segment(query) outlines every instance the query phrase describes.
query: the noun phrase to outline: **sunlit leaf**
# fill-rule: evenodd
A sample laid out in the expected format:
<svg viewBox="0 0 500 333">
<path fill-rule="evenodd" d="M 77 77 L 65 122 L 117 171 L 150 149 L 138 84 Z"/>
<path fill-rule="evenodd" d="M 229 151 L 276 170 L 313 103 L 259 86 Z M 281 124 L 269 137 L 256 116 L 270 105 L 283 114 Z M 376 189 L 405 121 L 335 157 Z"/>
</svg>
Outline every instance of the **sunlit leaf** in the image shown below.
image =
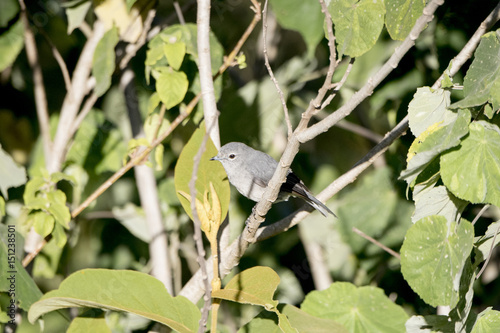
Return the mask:
<svg viewBox="0 0 500 333">
<path fill-rule="evenodd" d="M 178 104 L 183 100 L 188 88 L 189 83 L 186 75 L 184 72 L 168 71 L 163 71 L 159 76 L 156 83 L 156 87 L 160 100 L 164 103 L 166 108 L 170 109 Z"/>
<path fill-rule="evenodd" d="M 425 0 L 385 0 L 385 6 L 387 10 L 386 19 L 386 23 L 387 29 L 391 37 L 396 40 L 404 40 L 407 36 L 418 18 L 422 15 L 425 4 Z"/>
<path fill-rule="evenodd" d="M 472 329 L 471 333 L 492 333 L 500 331 L 500 312 L 492 309 L 491 306 L 480 313 Z"/>
<path fill-rule="evenodd" d="M 221 218 L 224 219 L 228 211 L 230 190 L 226 174 L 221 164 L 216 161 L 210 161 L 211 158 L 217 155 L 217 150 L 211 140 L 208 138 L 205 151 L 201 158 L 199 166 L 197 179 L 195 184 L 196 190 L 196 198 L 203 203 L 205 191 L 210 191 L 210 183 L 212 183 L 218 195 L 221 207 Z M 204 124 L 195 131 L 186 145 L 183 149 L 176 164 L 174 177 L 177 196 L 188 215 L 192 218 L 190 202 L 178 192 L 182 191 L 190 195 L 189 183 L 191 179 L 193 170 L 194 158 L 203 140 L 205 133 Z"/>
<path fill-rule="evenodd" d="M 212 292 L 213 297 L 232 301 L 247 304 L 259 305 L 269 309 L 276 307 L 278 303 L 273 297 L 280 280 L 278 274 L 268 267 L 257 266 L 246 270 L 238 274 L 230 280 L 224 288 L 220 290 Z"/>
<path fill-rule="evenodd" d="M 27 179 L 26 172 L 25 168 L 16 164 L 10 155 L 5 152 L 0 145 L 0 190 L 3 196 L 8 199 L 8 194 L 7 190 L 13 187 L 17 187 L 26 183 Z"/>
<path fill-rule="evenodd" d="M 12 65 L 23 48 L 24 46 L 24 28 L 22 23 L 20 19 L 6 31 L 0 35 L 0 50 L 3 50 L 0 53 L 0 72 L 5 70 L 8 67 Z"/>
<path fill-rule="evenodd" d="M 417 177 L 424 169 L 430 165 L 433 160 L 443 152 L 460 144 L 460 139 L 468 133 L 470 120 L 470 111 L 460 109 L 456 121 L 446 126 L 440 126 L 432 127 L 415 139 L 412 150 L 408 152 L 408 164 L 406 169 L 401 172 L 400 178 L 405 180 L 408 184 L 412 184 Z"/>
<path fill-rule="evenodd" d="M 473 227 L 470 222 L 463 220 L 458 224 L 454 222 L 447 221 L 444 216 L 430 216 L 416 222 L 408 231 L 401 250 L 401 270 L 405 279 L 415 292 L 427 303 L 433 306 L 446 305 L 453 308 L 458 303 L 458 285 L 466 259 L 471 253 L 474 235 Z"/>
<path fill-rule="evenodd" d="M 103 37 L 99 42 L 95 50 L 94 56 L 93 58 L 92 73 L 96 80 L 96 84 L 94 91 L 97 96 L 101 96 L 108 90 L 111 85 L 111 78 L 115 68 L 115 59 L 116 57 L 114 49 L 119 40 L 118 35 L 118 29 L 115 26 L 105 33 Z"/>
<path fill-rule="evenodd" d="M 404 326 L 408 316 L 402 308 L 390 300 L 384 293 L 382 289 L 370 286 L 357 287 L 351 283 L 343 282 L 335 282 L 327 289 L 320 291 L 314 291 L 308 294 L 301 306 L 302 310 L 316 317 L 330 319 L 334 320 L 344 326 L 349 332 L 364 333 L 395 333 L 404 332 Z"/>
<path fill-rule="evenodd" d="M 469 135 L 462 140 L 460 147 L 445 154 L 441 158 L 441 174 L 444 183 L 453 194 L 462 199 L 475 203 L 490 203 L 500 207 L 500 130 L 498 126 L 484 121 L 477 121 L 469 125 Z"/>
<path fill-rule="evenodd" d="M 67 6 L 66 10 L 66 14 L 68 22 L 67 34 L 72 34 L 73 30 L 80 27 L 84 20 L 88 12 L 92 5 L 92 1 L 88 0 L 89 1 L 78 1 L 75 5 L 71 6 Z"/>
<path fill-rule="evenodd" d="M 32 305 L 28 314 L 29 321 L 33 323 L 37 319 L 48 312 L 58 309 L 74 307 L 88 307 L 119 311 L 126 311 L 162 323 L 179 332 L 193 332 L 197 331 L 200 312 L 196 306 L 182 296 L 172 297 L 160 281 L 147 274 L 133 271 L 127 271 L 96 269 L 85 269 L 72 274 L 61 283 L 58 289 L 46 293 L 39 301 Z M 148 300 L 143 302 L 137 300 Z"/>
<path fill-rule="evenodd" d="M 335 35 L 337 39 L 338 47 L 338 52 L 342 55 L 346 55 L 352 57 L 357 57 L 363 54 L 372 48 L 375 44 L 381 32 L 384 25 L 385 6 L 383 0 L 332 0 L 328 6 L 335 28 Z"/>
<path fill-rule="evenodd" d="M 490 32 L 482 36 L 480 43 L 474 54 L 474 59 L 468 70 L 464 80 L 464 94 L 465 98 L 451 105 L 454 108 L 464 108 L 474 106 L 481 105 L 489 101 L 495 110 L 500 109 L 500 62 L 498 55 L 500 52 L 500 39 L 498 32 Z"/>
<path fill-rule="evenodd" d="M 432 125 L 437 123 L 441 126 L 445 126 L 456 120 L 457 116 L 456 112 L 449 111 L 447 107 L 450 103 L 450 91 L 442 89 L 432 90 L 428 87 L 422 87 L 418 89 L 408 107 L 410 129 L 416 138 Z"/>
<path fill-rule="evenodd" d="M 169 64 L 173 69 L 178 70 L 179 70 L 180 67 L 183 61 L 184 57 L 186 53 L 186 47 L 185 43 L 181 42 L 177 42 L 173 43 L 168 43 L 164 44 L 163 48 L 165 56 Z"/>
</svg>

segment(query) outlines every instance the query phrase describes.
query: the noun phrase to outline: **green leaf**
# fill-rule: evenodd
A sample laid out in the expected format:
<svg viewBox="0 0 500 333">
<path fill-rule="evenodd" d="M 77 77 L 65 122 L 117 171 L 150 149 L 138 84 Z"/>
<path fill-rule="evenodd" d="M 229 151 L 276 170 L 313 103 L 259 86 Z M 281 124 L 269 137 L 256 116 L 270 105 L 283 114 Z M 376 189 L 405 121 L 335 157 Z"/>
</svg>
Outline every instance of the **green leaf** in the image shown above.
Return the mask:
<svg viewBox="0 0 500 333">
<path fill-rule="evenodd" d="M 160 114 L 154 113 L 148 116 L 144 122 L 144 130 L 148 144 L 153 142 L 153 140 L 162 135 L 166 130 L 170 128 L 170 122 L 165 118 L 160 118 Z M 161 122 L 159 130 L 158 127 L 159 121 Z"/>
<path fill-rule="evenodd" d="M 470 120 L 470 112 L 467 110 L 460 109 L 456 121 L 445 126 L 436 125 L 436 128 L 431 128 L 417 137 L 411 147 L 412 153 L 409 152 L 407 169 L 402 171 L 400 178 L 406 180 L 408 184 L 411 184 L 423 170 L 429 166 L 433 160 L 443 152 L 460 144 L 460 139 L 468 133 Z"/>
<path fill-rule="evenodd" d="M 55 172 L 50 175 L 50 180 L 55 184 L 59 182 L 60 181 L 65 180 L 73 184 L 76 184 L 76 180 L 73 176 L 60 172 Z"/>
<path fill-rule="evenodd" d="M 62 226 L 67 229 L 69 229 L 69 223 L 71 219 L 71 215 L 69 209 L 66 205 L 66 195 L 60 190 L 51 191 L 46 193 L 48 199 L 51 205 L 47 209 L 54 217 L 55 221 Z"/>
<path fill-rule="evenodd" d="M 74 29 L 79 28 L 83 22 L 88 12 L 92 5 L 92 1 L 79 1 L 74 5 L 66 8 L 66 15 L 68 19 L 68 24 L 67 33 L 68 35 L 72 33 Z"/>
<path fill-rule="evenodd" d="M 223 289 L 213 292 L 212 293 L 212 297 L 223 299 L 240 303 L 247 304 L 259 305 L 264 307 L 268 310 L 275 308 L 279 302 L 272 299 L 280 281 L 279 275 L 269 267 L 257 266 L 248 269 L 238 274 L 231 279 Z"/>
<path fill-rule="evenodd" d="M 54 225 L 54 229 L 52 234 L 55 240 L 56 245 L 61 248 L 65 245 L 67 241 L 67 237 L 62 225 L 57 223 Z"/>
<path fill-rule="evenodd" d="M 381 168 L 371 172 L 363 177 L 361 183 L 342 197 L 338 206 L 338 213 L 339 219 L 343 222 L 339 225 L 343 238 L 351 245 L 353 252 L 360 252 L 368 243 L 368 241 L 351 232 L 353 227 L 360 229 L 369 236 L 376 238 L 382 235 L 391 221 L 395 211 L 397 201 L 397 197 L 391 182 L 391 171 L 387 168 Z M 366 193 L 376 193 L 376 196 L 367 196 Z M 370 220 L 370 224 L 365 222 Z"/>
<path fill-rule="evenodd" d="M 119 40 L 118 29 L 115 25 L 114 27 L 107 31 L 98 43 L 94 53 L 92 68 L 92 74 L 96 80 L 94 91 L 97 96 L 101 96 L 108 90 L 111 85 L 111 81 L 112 75 L 115 69 L 115 47 Z"/>
<path fill-rule="evenodd" d="M 5 202 L 4 198 L 0 196 L 0 218 L 4 216 L 5 216 L 6 213 L 5 208 Z"/>
<path fill-rule="evenodd" d="M 491 333 L 500 332 L 500 311 L 492 310 L 491 306 L 480 313 L 472 330 L 471 333 Z"/>
<path fill-rule="evenodd" d="M 23 48 L 24 46 L 24 28 L 22 23 L 20 19 L 6 31 L 0 35 L 0 50 L 3 50 L 0 53 L 0 72 L 4 70 L 8 67 L 12 65 Z"/>
<path fill-rule="evenodd" d="M 330 319 L 319 318 L 311 315 L 300 309 L 292 305 L 286 304 L 279 304 L 278 307 L 279 312 L 287 317 L 292 327 L 300 333 L 347 333 L 348 331 L 340 324 Z M 245 325 L 238 330 L 238 333 L 242 333 L 281 332 L 281 331 L 278 325 L 278 320 L 275 314 L 267 311 L 262 311 L 258 315 Z"/>
<path fill-rule="evenodd" d="M 19 303 L 19 307 L 27 312 L 32 304 L 36 302 L 42 295 L 42 293 L 30 275 L 26 271 L 16 256 L 19 253 L 16 251 L 22 251 L 22 248 L 17 248 L 15 245 L 18 240 L 16 238 L 21 236 L 17 233 L 11 230 L 12 226 L 8 228 L 0 227 L 2 237 L 0 237 L 8 242 L 0 241 L 0 257 L 3 261 L 1 270 L 0 271 L 0 291 L 5 292 L 9 292 L 11 283 L 15 280 L 16 290 L 14 297 Z M 10 280 L 14 275 L 14 280 Z"/>
<path fill-rule="evenodd" d="M 469 125 L 469 135 L 463 139 L 459 149 L 448 152 L 441 157 L 441 173 L 443 182 L 453 194 L 462 199 L 467 200 L 473 203 L 490 203 L 500 207 L 500 189 L 498 185 L 500 177 L 500 130 L 498 126 L 484 121 L 477 121 Z"/>
<path fill-rule="evenodd" d="M 372 48 L 375 44 L 381 32 L 384 25 L 385 6 L 383 0 L 332 0 L 328 6 L 335 28 L 335 35 L 337 39 L 339 54 L 354 57 L 360 56 Z"/>
<path fill-rule="evenodd" d="M 127 9 L 130 13 L 130 11 L 133 6 L 137 1 L 138 0 L 126 0 L 126 3 Z"/>
<path fill-rule="evenodd" d="M 112 207 L 113 216 L 132 234 L 139 239 L 147 243 L 151 242 L 152 238 L 150 233 L 148 227 L 143 210 L 139 208 L 132 203 L 127 203 L 123 208 L 117 207 Z"/>
<path fill-rule="evenodd" d="M 162 323 L 179 332 L 195 332 L 198 328 L 198 322 L 201 317 L 200 312 L 194 304 L 182 296 L 173 297 L 169 295 L 163 284 L 158 280 L 149 275 L 140 272 L 97 269 L 85 269 L 72 274 L 62 282 L 57 290 L 50 291 L 31 307 L 28 314 L 29 321 L 32 323 L 41 316 L 53 310 L 72 307 L 87 307 L 118 311 L 125 311 Z"/>
<path fill-rule="evenodd" d="M 10 20 L 12 20 L 16 15 L 19 11 L 19 4 L 17 1 L 13 0 L 3 0 L 1 1 L 0 2 L 0 27 L 7 27 Z"/>
<path fill-rule="evenodd" d="M 167 43 L 163 45 L 164 54 L 169 64 L 174 70 L 178 71 L 182 64 L 184 57 L 186 53 L 186 47 L 185 43 L 181 42 L 176 42 L 174 43 Z"/>
<path fill-rule="evenodd" d="M 392 39 L 399 40 L 404 40 L 412 29 L 417 19 L 422 15 L 425 4 L 425 0 L 385 0 L 385 6 L 387 10 L 386 21 L 387 29 Z"/>
<path fill-rule="evenodd" d="M 431 126 L 437 123 L 441 126 L 445 126 L 455 121 L 457 117 L 457 113 L 448 110 L 447 108 L 450 104 L 450 91 L 442 89 L 433 90 L 428 87 L 419 87 L 408 107 L 409 121 L 410 128 L 414 136 L 417 137 Z"/>
<path fill-rule="evenodd" d="M 157 92 L 154 92 L 150 97 L 148 103 L 148 115 L 149 115 L 154 112 L 159 105 L 160 104 L 160 100 L 159 96 Z"/>
<path fill-rule="evenodd" d="M 448 332 L 455 332 L 454 322 L 450 321 L 448 316 L 440 315 L 417 316 L 413 315 L 405 324 L 407 333 L 413 333 Z"/>
<path fill-rule="evenodd" d="M 344 282 L 335 282 L 328 289 L 321 291 L 314 291 L 308 294 L 301 306 L 302 310 L 316 317 L 331 319 L 343 325 L 349 332 L 364 333 L 362 332 L 373 333 L 397 333 L 405 331 L 405 323 L 408 317 L 404 310 L 393 302 L 385 295 L 383 290 L 375 287 L 369 286 L 357 287 L 350 283 Z"/>
<path fill-rule="evenodd" d="M 446 305 L 453 308 L 457 303 L 459 295 L 458 285 L 466 260 L 471 253 L 474 235 L 474 229 L 470 222 L 463 220 L 458 225 L 454 222 L 448 222 L 444 216 L 430 216 L 416 222 L 408 231 L 401 249 L 401 270 L 405 279 L 415 292 L 427 303 L 433 306 Z"/>
<path fill-rule="evenodd" d="M 44 238 L 51 233 L 54 227 L 55 220 L 53 216 L 42 211 L 37 211 L 30 214 L 29 215 L 28 219 L 33 220 L 28 223 L 32 223 L 34 228 L 36 232 Z"/>
<path fill-rule="evenodd" d="M 186 53 L 193 55 L 197 64 L 198 62 L 197 31 L 197 26 L 193 23 L 188 23 L 183 25 L 173 25 L 163 30 L 154 38 L 149 42 L 150 48 L 159 45 L 163 45 L 163 43 L 168 43 L 183 42 L 186 46 Z M 210 31 L 209 40 L 210 45 L 211 61 L 212 74 L 214 75 L 222 64 L 224 53 L 224 49 L 215 36 L 212 31 Z M 163 46 L 161 46 L 161 51 L 163 54 Z"/>
<path fill-rule="evenodd" d="M 217 150 L 212 141 L 208 138 L 205 151 L 202 156 L 195 185 L 196 189 L 196 197 L 202 202 L 204 202 L 204 194 L 207 190 L 210 194 L 209 184 L 212 183 L 219 198 L 221 206 L 221 219 L 224 220 L 228 210 L 230 195 L 229 183 L 224 169 L 221 164 L 216 161 L 210 161 L 211 158 L 217 155 Z M 183 149 L 176 164 L 174 174 L 175 187 L 177 196 L 187 214 L 192 218 L 190 203 L 185 197 L 179 194 L 180 190 L 190 195 L 189 183 L 192 177 L 194 158 L 203 140 L 205 133 L 204 123 L 195 131 L 186 145 Z"/>
<path fill-rule="evenodd" d="M 165 71 L 160 74 L 157 80 L 156 85 L 156 89 L 158 93 L 160 100 L 164 103 L 166 108 L 170 109 L 180 103 L 184 98 L 188 88 L 189 82 L 185 73 L 183 72 L 178 72 L 171 70 L 173 71 Z"/>
<path fill-rule="evenodd" d="M 440 215 L 445 217 L 449 221 L 456 221 L 467 204 L 468 203 L 457 198 L 447 190 L 445 186 L 437 186 L 416 196 L 414 194 L 415 206 L 415 211 L 412 217 L 412 221 L 415 222 L 425 217 L 433 215 Z"/>
<path fill-rule="evenodd" d="M 18 166 L 11 156 L 0 147 L 0 190 L 3 196 L 8 200 L 8 189 L 13 187 L 17 187 L 25 184 L 27 180 L 26 171 L 24 167 Z"/>
<path fill-rule="evenodd" d="M 95 332 L 100 333 L 110 333 L 114 332 L 107 326 L 106 319 L 103 315 L 99 317 L 78 317 L 74 318 L 68 328 L 67 333 Z"/>
<path fill-rule="evenodd" d="M 58 268 L 60 264 L 61 256 L 63 252 L 63 247 L 58 245 L 54 236 L 43 248 L 41 254 L 36 256 L 34 260 L 32 272 L 33 277 L 39 278 L 52 279 L 56 276 Z M 55 227 L 54 223 L 51 225 Z"/>
<path fill-rule="evenodd" d="M 477 256 L 477 260 L 480 262 L 485 260 L 490 254 L 491 250 L 495 248 L 500 242 L 500 235 L 497 234 L 497 232 L 499 229 L 500 221 L 495 221 L 497 222 L 492 223 L 488 226 L 487 230 L 484 235 L 477 237 L 474 242 L 474 245 L 481 254 Z M 495 243 L 492 248 L 492 243 L 495 239 Z M 496 238 L 495 237 L 496 234 Z"/>
<path fill-rule="evenodd" d="M 451 105 L 452 108 L 463 108 L 481 105 L 489 101 L 495 110 L 500 108 L 500 61 L 498 55 L 500 52 L 500 42 L 497 29 L 497 32 L 490 32 L 482 36 L 479 46 L 476 50 L 474 59 L 466 74 L 464 81 L 464 94 L 465 98 Z"/>
<path fill-rule="evenodd" d="M 155 149 L 154 154 L 156 167 L 155 170 L 157 171 L 161 171 L 163 168 L 163 164 L 164 146 L 161 144 L 155 147 Z"/>
<path fill-rule="evenodd" d="M 320 3 L 316 1 L 290 0 L 271 0 L 270 4 L 278 22 L 283 28 L 294 30 L 299 32 L 307 45 L 307 49 L 308 59 L 313 57 L 317 46 L 324 36 L 323 27 L 324 19 L 324 15 L 321 11 Z"/>
</svg>

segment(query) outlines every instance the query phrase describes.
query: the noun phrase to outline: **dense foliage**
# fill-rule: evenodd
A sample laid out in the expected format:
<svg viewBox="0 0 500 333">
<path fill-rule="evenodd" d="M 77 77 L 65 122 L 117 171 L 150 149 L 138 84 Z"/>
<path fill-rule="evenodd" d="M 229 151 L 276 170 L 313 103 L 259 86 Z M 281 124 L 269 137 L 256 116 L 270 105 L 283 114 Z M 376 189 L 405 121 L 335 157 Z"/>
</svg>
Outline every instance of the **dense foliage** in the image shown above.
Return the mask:
<svg viewBox="0 0 500 333">
<path fill-rule="evenodd" d="M 2 328 L 24 332 L 127 332 L 169 328 L 181 332 L 212 330 L 224 332 L 500 332 L 498 249 L 500 226 L 500 30 L 498 24 L 500 5 L 497 1 L 387 0 L 269 0 L 269 5 L 255 1 L 212 1 L 209 14 L 201 1 L 109 0 L 40 1 L 0 0 L 0 218 L 0 296 Z M 289 164 L 309 188 L 338 216 L 325 218 L 296 199 L 270 206 L 270 200 L 280 187 L 271 182 L 265 197 L 257 206 L 231 188 L 221 164 L 210 160 L 221 143 L 240 141 L 282 160 L 274 178 L 279 181 Z M 210 14 L 210 32 L 200 15 Z M 200 40 L 210 47 L 210 54 L 200 47 Z M 208 285 L 212 295 L 202 296 Z"/>
</svg>

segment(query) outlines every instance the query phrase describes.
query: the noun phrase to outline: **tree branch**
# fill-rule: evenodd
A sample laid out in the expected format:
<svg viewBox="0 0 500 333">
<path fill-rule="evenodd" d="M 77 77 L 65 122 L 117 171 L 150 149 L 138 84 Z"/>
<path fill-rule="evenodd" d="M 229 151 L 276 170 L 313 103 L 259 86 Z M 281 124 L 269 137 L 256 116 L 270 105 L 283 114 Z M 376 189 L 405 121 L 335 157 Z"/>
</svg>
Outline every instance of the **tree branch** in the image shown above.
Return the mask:
<svg viewBox="0 0 500 333">
<path fill-rule="evenodd" d="M 283 109 L 288 132 L 288 137 L 292 136 L 293 130 L 292 125 L 289 117 L 289 113 L 284 95 L 274 74 L 269 62 L 269 58 L 267 50 L 267 16 L 268 0 L 266 0 L 264 5 L 263 12 L 263 51 L 265 62 L 265 66 L 269 74 L 270 78 L 274 84 L 279 96 Z"/>
<path fill-rule="evenodd" d="M 20 16 L 24 26 L 25 45 L 28 62 L 33 72 L 34 94 L 38 121 L 42 138 L 45 161 L 45 164 L 48 165 L 52 158 L 52 145 L 50 133 L 49 116 L 46 93 L 43 78 L 43 74 L 39 62 L 35 39 L 29 23 L 28 16 L 24 0 L 19 0 L 21 11 Z"/>
<path fill-rule="evenodd" d="M 206 127 L 213 142 L 218 150 L 221 146 L 218 121 L 218 114 L 215 97 L 211 65 L 210 44 L 210 40 L 209 36 L 210 30 L 210 0 L 198 0 L 197 17 L 197 36 L 198 58 L 198 66 L 200 78 L 201 94 L 202 98 L 204 115 Z"/>
<path fill-rule="evenodd" d="M 164 225 L 161 212 L 156 181 L 152 168 L 143 164 L 134 166 L 134 172 L 141 204 L 145 213 L 146 222 L 151 240 L 149 244 L 149 251 L 152 269 L 151 274 L 163 283 L 170 294 L 173 296 L 172 273 L 169 256 L 167 236 Z M 120 82 L 120 87 L 124 94 L 133 137 L 138 138 L 145 138 L 137 97 L 137 93 L 133 82 L 134 74 L 132 70 L 128 69 L 123 72 Z M 162 117 L 158 120 L 161 124 Z"/>
<path fill-rule="evenodd" d="M 380 84 L 398 65 L 403 56 L 407 53 L 414 44 L 419 35 L 422 31 L 433 18 L 433 14 L 438 7 L 444 3 L 444 0 L 433 0 L 423 9 L 423 15 L 417 19 L 416 23 L 405 40 L 395 50 L 391 57 L 373 77 L 369 79 L 367 83 L 357 92 L 352 96 L 350 100 L 335 112 L 323 120 L 313 125 L 297 134 L 297 139 L 301 144 L 311 140 L 320 134 L 325 132 L 339 121 L 349 115 L 359 104 L 373 93 L 374 88 Z"/>
<path fill-rule="evenodd" d="M 98 43 L 105 33 L 104 23 L 97 21 L 94 25 L 93 35 L 87 41 L 83 49 L 73 74 L 70 90 L 67 93 L 61 109 L 61 113 L 54 141 L 52 156 L 47 165 L 49 173 L 59 171 L 64 160 L 67 151 L 68 145 L 72 135 L 71 130 L 82 102 L 85 95 L 85 87 L 91 71 L 94 52 Z"/>
</svg>

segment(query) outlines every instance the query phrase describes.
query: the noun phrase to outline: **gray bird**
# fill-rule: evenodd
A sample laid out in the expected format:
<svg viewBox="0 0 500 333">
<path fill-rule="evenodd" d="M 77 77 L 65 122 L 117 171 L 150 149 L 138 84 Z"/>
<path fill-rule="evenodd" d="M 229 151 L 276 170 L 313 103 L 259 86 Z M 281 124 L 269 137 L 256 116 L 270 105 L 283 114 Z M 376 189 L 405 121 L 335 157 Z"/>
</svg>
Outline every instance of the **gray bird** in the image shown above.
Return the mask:
<svg viewBox="0 0 500 333">
<path fill-rule="evenodd" d="M 221 162 L 227 174 L 230 183 L 244 196 L 256 202 L 262 198 L 264 192 L 278 165 L 277 161 L 267 154 L 256 150 L 242 143 L 236 142 L 231 142 L 221 147 L 217 155 L 210 160 L 216 160 Z M 299 178 L 289 169 L 286 180 L 282 185 L 278 197 L 278 201 L 282 200 L 286 201 L 290 195 L 301 198 L 317 210 L 326 217 L 328 213 L 336 216 L 330 209 L 312 195 L 312 194 Z"/>
</svg>

